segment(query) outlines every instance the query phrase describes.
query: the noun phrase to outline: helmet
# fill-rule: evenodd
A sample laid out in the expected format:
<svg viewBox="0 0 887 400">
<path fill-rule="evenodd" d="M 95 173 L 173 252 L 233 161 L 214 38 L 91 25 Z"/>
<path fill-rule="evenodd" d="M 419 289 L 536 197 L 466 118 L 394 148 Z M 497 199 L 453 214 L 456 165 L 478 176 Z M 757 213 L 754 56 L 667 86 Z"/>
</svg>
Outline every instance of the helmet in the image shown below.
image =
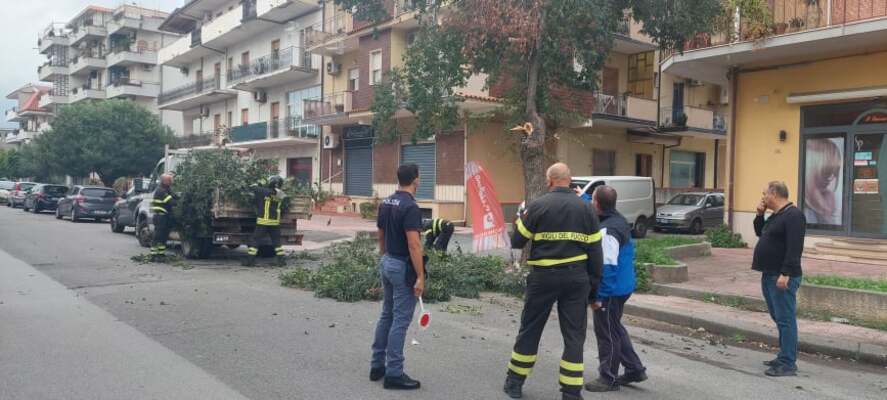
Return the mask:
<svg viewBox="0 0 887 400">
<path fill-rule="evenodd" d="M 281 188 L 284 182 L 283 178 L 279 176 L 272 176 L 268 178 L 268 186 L 271 188 Z"/>
</svg>

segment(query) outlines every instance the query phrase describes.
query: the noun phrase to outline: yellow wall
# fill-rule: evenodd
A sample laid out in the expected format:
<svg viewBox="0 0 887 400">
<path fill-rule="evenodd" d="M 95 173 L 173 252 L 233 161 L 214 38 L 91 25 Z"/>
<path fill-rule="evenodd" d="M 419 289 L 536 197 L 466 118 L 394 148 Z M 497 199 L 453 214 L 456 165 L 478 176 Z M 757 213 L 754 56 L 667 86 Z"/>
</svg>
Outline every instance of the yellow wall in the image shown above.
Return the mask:
<svg viewBox="0 0 887 400">
<path fill-rule="evenodd" d="M 519 152 L 519 144 L 516 135 L 510 136 L 504 132 L 504 126 L 500 123 L 486 123 L 475 126 L 469 126 L 467 157 L 466 161 L 477 161 L 486 169 L 492 180 L 501 203 L 520 203 L 524 198 L 524 185 Z"/>
<path fill-rule="evenodd" d="M 406 37 L 408 31 L 399 29 L 396 29 L 391 32 L 390 62 L 392 68 L 399 68 L 403 66 L 403 54 L 406 49 Z"/>
<path fill-rule="evenodd" d="M 887 78 L 884 74 L 884 67 L 887 63 L 887 52 L 862 55 L 761 71 L 740 73 L 738 77 L 734 193 L 737 211 L 752 212 L 759 199 L 762 188 L 771 180 L 783 180 L 789 185 L 792 202 L 797 200 L 799 160 L 800 105 L 786 103 L 786 96 L 791 93 L 837 90 L 887 85 Z M 783 143 L 778 141 L 779 130 L 787 131 L 787 141 Z"/>
<path fill-rule="evenodd" d="M 664 181 L 659 183 L 658 187 L 670 187 L 669 182 L 670 170 L 669 166 L 670 154 L 671 151 L 684 151 L 701 153 L 705 153 L 705 188 L 713 188 L 714 184 L 715 148 L 713 139 L 706 139 L 691 137 L 683 137 L 680 146 L 667 150 L 665 156 L 665 168 Z"/>
<path fill-rule="evenodd" d="M 336 76 L 324 73 L 324 93 L 327 94 L 342 92 L 348 89 L 348 73 L 349 69 L 358 68 L 357 59 L 358 52 L 354 51 L 343 55 L 334 57 L 333 61 L 342 65 L 341 72 Z"/>
<path fill-rule="evenodd" d="M 625 93 L 628 89 L 628 55 L 614 52 L 609 55 L 609 56 L 605 64 L 606 67 L 614 68 L 618 69 L 619 73 L 618 93 Z"/>
</svg>

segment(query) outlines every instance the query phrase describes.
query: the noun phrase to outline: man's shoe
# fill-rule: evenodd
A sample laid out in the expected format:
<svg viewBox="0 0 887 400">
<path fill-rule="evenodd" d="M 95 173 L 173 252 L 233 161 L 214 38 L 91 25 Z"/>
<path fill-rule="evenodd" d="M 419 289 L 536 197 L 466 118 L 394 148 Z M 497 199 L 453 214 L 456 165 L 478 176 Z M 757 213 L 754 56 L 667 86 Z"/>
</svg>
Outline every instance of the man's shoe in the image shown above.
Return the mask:
<svg viewBox="0 0 887 400">
<path fill-rule="evenodd" d="M 797 368 L 793 368 L 785 366 L 780 364 L 773 366 L 764 372 L 767 376 L 776 377 L 780 377 L 797 376 Z"/>
<path fill-rule="evenodd" d="M 374 382 L 380 380 L 385 377 L 385 371 L 386 371 L 385 367 L 381 367 L 377 368 L 371 368 L 369 376 L 369 379 Z"/>
<path fill-rule="evenodd" d="M 616 391 L 620 390 L 620 386 L 614 383 L 610 384 L 603 382 L 599 380 L 595 380 L 584 385 L 586 391 L 593 392 L 607 392 Z"/>
<path fill-rule="evenodd" d="M 620 386 L 629 384 L 634 383 L 639 383 L 644 381 L 648 379 L 645 371 L 634 372 L 626 373 L 617 377 L 615 383 Z"/>
<path fill-rule="evenodd" d="M 523 381 L 515 378 L 509 375 L 506 378 L 503 391 L 511 398 L 514 399 L 518 399 L 522 398 L 522 389 Z"/>
<path fill-rule="evenodd" d="M 411 378 L 405 373 L 399 377 L 385 377 L 383 386 L 385 389 L 400 390 L 415 390 L 420 388 L 420 382 Z"/>
<path fill-rule="evenodd" d="M 563 392 L 562 395 L 562 400 L 584 400 L 581 394 L 582 393 L 569 393 Z"/>
<path fill-rule="evenodd" d="M 764 361 L 763 364 L 765 366 L 772 367 L 778 365 L 779 365 L 778 358 L 776 358 L 772 360 Z"/>
</svg>

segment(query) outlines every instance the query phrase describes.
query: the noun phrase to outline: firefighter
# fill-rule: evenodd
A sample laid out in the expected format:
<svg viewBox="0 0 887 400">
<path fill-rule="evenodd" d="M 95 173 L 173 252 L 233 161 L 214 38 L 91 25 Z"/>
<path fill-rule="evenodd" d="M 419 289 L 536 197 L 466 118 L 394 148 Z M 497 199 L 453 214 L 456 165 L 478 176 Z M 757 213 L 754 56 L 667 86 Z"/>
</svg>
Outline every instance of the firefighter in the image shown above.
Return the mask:
<svg viewBox="0 0 887 400">
<path fill-rule="evenodd" d="M 166 245 L 172 225 L 172 212 L 176 199 L 171 189 L 173 178 L 172 174 L 163 174 L 160 178 L 160 183 L 154 193 L 151 204 L 151 210 L 153 214 L 154 234 L 151 249 L 151 261 L 160 262 L 164 260 L 166 256 Z"/>
<path fill-rule="evenodd" d="M 242 263 L 246 266 L 254 266 L 258 253 L 259 245 L 266 245 L 270 243 L 274 247 L 277 265 L 281 266 L 285 265 L 284 250 L 281 243 L 280 223 L 283 203 L 285 198 L 284 192 L 280 189 L 284 180 L 278 176 L 273 176 L 266 180 L 262 179 L 259 185 L 253 186 L 253 193 L 255 200 L 257 216 L 256 225 L 248 250 L 248 255 Z"/>
<path fill-rule="evenodd" d="M 537 360 L 539 342 L 553 305 L 557 302 L 560 327 L 564 342 L 564 349 L 560 363 L 559 379 L 563 400 L 582 399 L 581 392 L 584 372 L 583 353 L 587 324 L 587 306 L 589 299 L 595 299 L 600 280 L 603 260 L 598 219 L 590 206 L 579 198 L 569 187 L 571 180 L 569 168 L 564 163 L 556 163 L 548 169 L 546 175 L 550 192 L 533 201 L 516 221 L 512 239 L 512 248 L 523 249 L 527 243 L 532 243 L 527 263 L 532 267 L 527 279 L 527 286 L 520 328 L 508 367 L 504 388 L 505 393 L 512 398 L 522 398 L 522 387 Z"/>
<path fill-rule="evenodd" d="M 454 232 L 454 226 L 449 220 L 443 219 L 436 218 L 432 219 L 423 219 L 423 232 L 425 236 L 425 248 L 428 250 L 432 249 L 443 252 L 447 251 L 449 242 Z"/>
</svg>

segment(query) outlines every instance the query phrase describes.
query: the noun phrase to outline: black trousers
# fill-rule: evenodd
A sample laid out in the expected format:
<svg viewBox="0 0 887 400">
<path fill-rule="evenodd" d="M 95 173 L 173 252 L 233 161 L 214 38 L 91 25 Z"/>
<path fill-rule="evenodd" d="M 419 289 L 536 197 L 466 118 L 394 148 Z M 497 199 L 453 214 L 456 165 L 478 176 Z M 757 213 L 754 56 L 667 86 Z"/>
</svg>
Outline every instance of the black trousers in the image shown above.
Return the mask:
<svg viewBox="0 0 887 400">
<path fill-rule="evenodd" d="M 442 220 L 439 228 L 433 228 L 430 233 L 426 234 L 425 248 L 429 249 L 433 248 L 438 251 L 446 252 L 451 238 L 454 232 L 454 226 L 450 221 Z"/>
<path fill-rule="evenodd" d="M 275 253 L 278 256 L 284 256 L 284 250 L 281 244 L 281 235 L 279 226 L 261 225 L 257 225 L 252 236 L 250 245 L 248 247 L 248 253 L 250 256 L 254 256 L 258 255 L 258 247 L 262 245 L 270 245 L 274 247 Z"/>
<path fill-rule="evenodd" d="M 540 339 L 553 306 L 556 302 L 560 327 L 564 342 L 564 348 L 560 364 L 560 376 L 559 381 L 563 392 L 578 393 L 582 390 L 584 369 L 583 352 L 587 326 L 587 305 L 590 286 L 586 264 L 561 267 L 534 268 L 528 276 L 525 303 L 521 319 L 521 325 L 508 367 L 508 374 L 522 381 L 529 376 L 536 361 Z"/>
<path fill-rule="evenodd" d="M 608 384 L 614 384 L 621 364 L 625 369 L 625 373 L 644 372 L 645 368 L 634 349 L 627 331 L 621 321 L 625 304 L 631 295 L 611 297 L 603 300 L 601 308 L 593 312 L 594 330 L 597 343 L 600 364 L 599 368 L 600 380 Z"/>
<path fill-rule="evenodd" d="M 153 216 L 154 232 L 152 243 L 151 252 L 152 255 L 161 255 L 165 254 L 166 246 L 172 226 L 172 219 L 169 215 L 163 214 L 156 214 Z"/>
</svg>

